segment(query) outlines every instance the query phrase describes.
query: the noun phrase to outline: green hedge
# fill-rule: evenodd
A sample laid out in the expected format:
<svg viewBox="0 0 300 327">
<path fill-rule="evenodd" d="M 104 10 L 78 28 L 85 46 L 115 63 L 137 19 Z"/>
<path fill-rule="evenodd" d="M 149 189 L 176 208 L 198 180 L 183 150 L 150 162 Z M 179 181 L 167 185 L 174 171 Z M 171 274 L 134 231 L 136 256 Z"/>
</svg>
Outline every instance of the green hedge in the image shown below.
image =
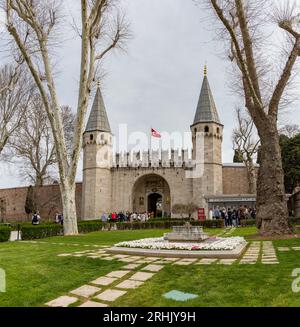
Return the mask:
<svg viewBox="0 0 300 327">
<path fill-rule="evenodd" d="M 244 227 L 256 226 L 256 220 L 254 219 L 244 219 L 240 220 L 240 224 L 243 228 Z"/>
<path fill-rule="evenodd" d="M 0 242 L 7 242 L 9 240 L 11 231 L 10 227 L 0 227 Z"/>
<path fill-rule="evenodd" d="M 289 220 L 290 224 L 293 225 L 299 225 L 300 223 L 300 217 L 290 217 Z"/>
<path fill-rule="evenodd" d="M 39 225 L 33 225 L 27 223 L 23 224 L 20 224 L 22 235 L 22 240 L 26 240 L 39 239 L 47 237 L 63 235 L 63 230 L 62 226 L 52 223 L 47 223 Z M 181 220 L 174 220 L 152 220 L 145 222 L 120 222 L 116 223 L 118 230 L 127 230 L 150 229 L 169 229 L 176 225 L 180 226 L 185 224 L 185 221 Z M 92 221 L 82 221 L 78 222 L 78 229 L 79 233 L 87 233 L 95 231 L 102 231 L 104 224 L 99 220 Z M 208 220 L 206 221 L 193 221 L 190 223 L 194 226 L 202 226 L 208 228 L 224 228 L 224 220 Z M 105 227 L 110 229 L 115 223 L 106 223 Z"/>
<path fill-rule="evenodd" d="M 103 226 L 103 225 L 102 221 L 98 220 L 93 220 L 95 221 L 79 221 L 78 224 L 78 232 L 81 233 L 87 233 L 95 231 L 99 231 L 102 230 Z"/>
<path fill-rule="evenodd" d="M 45 224 L 41 225 L 21 225 L 22 239 L 22 240 L 26 240 L 39 239 L 48 237 L 55 236 L 63 235 L 63 229 L 61 225 L 53 224 Z"/>
<path fill-rule="evenodd" d="M 152 219 L 146 222 L 117 222 L 116 224 L 118 230 L 126 230 L 149 229 L 168 229 L 172 228 L 172 226 L 176 225 L 181 226 L 185 224 L 185 220 L 177 220 L 175 219 L 161 220 Z M 86 232 L 102 230 L 104 224 L 100 221 L 89 221 L 85 222 L 78 222 L 79 232 L 83 233 Z M 224 228 L 224 220 L 207 220 L 205 221 L 191 221 L 192 226 L 202 226 L 208 228 Z M 110 228 L 114 224 L 106 223 L 106 227 Z"/>
</svg>

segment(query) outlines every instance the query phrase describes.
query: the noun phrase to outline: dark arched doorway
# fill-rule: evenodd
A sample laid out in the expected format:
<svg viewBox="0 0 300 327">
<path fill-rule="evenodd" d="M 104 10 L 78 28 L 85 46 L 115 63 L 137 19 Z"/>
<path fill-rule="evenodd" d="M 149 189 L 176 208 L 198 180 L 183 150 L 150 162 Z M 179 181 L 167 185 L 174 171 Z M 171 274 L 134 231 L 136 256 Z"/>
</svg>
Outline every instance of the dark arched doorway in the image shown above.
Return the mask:
<svg viewBox="0 0 300 327">
<path fill-rule="evenodd" d="M 163 202 L 162 195 L 158 193 L 152 193 L 148 195 L 148 212 L 153 213 L 154 215 L 154 217 L 162 217 L 163 211 Z"/>
<path fill-rule="evenodd" d="M 148 174 L 140 177 L 134 184 L 132 190 L 132 208 L 133 212 L 142 213 L 147 211 L 149 212 L 154 212 L 154 217 L 158 216 L 162 217 L 163 216 L 167 217 L 170 216 L 171 210 L 171 197 L 170 188 L 168 182 L 161 176 L 154 174 Z"/>
</svg>

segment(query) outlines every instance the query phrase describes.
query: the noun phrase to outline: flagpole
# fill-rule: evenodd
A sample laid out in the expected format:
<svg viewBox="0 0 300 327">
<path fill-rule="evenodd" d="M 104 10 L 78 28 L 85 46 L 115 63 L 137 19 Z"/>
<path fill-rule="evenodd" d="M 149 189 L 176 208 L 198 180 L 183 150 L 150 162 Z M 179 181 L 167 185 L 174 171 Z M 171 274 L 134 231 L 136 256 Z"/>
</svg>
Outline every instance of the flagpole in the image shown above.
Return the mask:
<svg viewBox="0 0 300 327">
<path fill-rule="evenodd" d="M 152 159 L 152 127 L 150 127 L 150 143 L 149 141 L 150 145 L 149 154 L 149 159 Z"/>
</svg>

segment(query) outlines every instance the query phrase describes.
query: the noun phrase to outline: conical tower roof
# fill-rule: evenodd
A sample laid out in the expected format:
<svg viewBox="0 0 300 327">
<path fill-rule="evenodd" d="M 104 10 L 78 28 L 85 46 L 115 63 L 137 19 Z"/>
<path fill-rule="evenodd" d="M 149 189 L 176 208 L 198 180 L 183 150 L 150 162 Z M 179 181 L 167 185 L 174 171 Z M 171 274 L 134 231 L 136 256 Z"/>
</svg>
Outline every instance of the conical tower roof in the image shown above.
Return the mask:
<svg viewBox="0 0 300 327">
<path fill-rule="evenodd" d="M 221 124 L 217 110 L 207 77 L 207 70 L 205 66 L 204 73 L 204 77 L 202 85 L 198 103 L 196 111 L 194 120 L 193 125 L 198 123 L 205 122 L 214 122 L 220 124 Z"/>
<path fill-rule="evenodd" d="M 99 131 L 103 132 L 107 132 L 111 133 L 110 125 L 109 122 L 104 103 L 103 99 L 99 85 L 98 85 L 94 100 L 90 114 L 87 124 L 85 132 Z"/>
</svg>

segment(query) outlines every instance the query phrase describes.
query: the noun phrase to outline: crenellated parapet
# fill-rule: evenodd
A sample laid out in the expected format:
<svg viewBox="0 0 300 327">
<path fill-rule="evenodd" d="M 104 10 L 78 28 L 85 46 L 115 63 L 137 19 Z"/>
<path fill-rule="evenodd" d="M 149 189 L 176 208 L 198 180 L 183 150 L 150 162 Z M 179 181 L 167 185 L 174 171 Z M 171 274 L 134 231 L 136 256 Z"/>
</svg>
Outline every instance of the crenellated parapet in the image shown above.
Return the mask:
<svg viewBox="0 0 300 327">
<path fill-rule="evenodd" d="M 178 168 L 182 167 L 191 168 L 193 167 L 193 164 L 191 156 L 187 150 L 179 150 L 163 151 L 158 150 L 154 151 L 141 151 L 137 152 L 117 153 L 113 155 L 112 168 L 139 168 L 137 167 L 145 168 L 158 168 L 160 167 L 169 168 L 173 167 Z"/>
</svg>

